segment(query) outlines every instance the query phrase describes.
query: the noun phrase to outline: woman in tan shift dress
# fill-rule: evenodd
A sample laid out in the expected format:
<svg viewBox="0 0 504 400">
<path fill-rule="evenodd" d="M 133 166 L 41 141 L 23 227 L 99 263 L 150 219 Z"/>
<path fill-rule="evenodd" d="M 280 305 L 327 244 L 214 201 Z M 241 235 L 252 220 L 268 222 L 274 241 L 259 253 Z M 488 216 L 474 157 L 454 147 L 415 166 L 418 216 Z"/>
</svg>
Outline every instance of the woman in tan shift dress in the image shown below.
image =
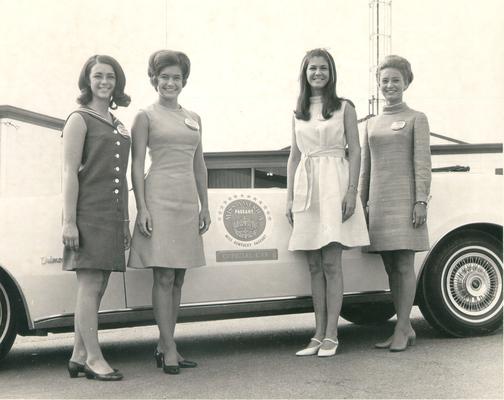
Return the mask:
<svg viewBox="0 0 504 400">
<path fill-rule="evenodd" d="M 361 198 L 364 206 L 368 208 L 370 244 L 369 251 L 380 253 L 388 275 L 392 297 L 397 314 L 397 321 L 393 335 L 381 343 L 377 343 L 375 347 L 388 349 L 392 351 L 402 351 L 415 342 L 416 336 L 409 319 L 416 291 L 416 279 L 414 269 L 414 252 L 429 250 L 429 243 L 426 222 L 431 179 L 430 132 L 427 118 L 423 113 L 410 109 L 403 101 L 403 93 L 411 83 L 413 79 L 410 63 L 404 58 L 397 56 L 388 56 L 379 65 L 377 71 L 377 81 L 386 102 L 382 114 L 367 121 L 363 145 L 361 188 Z"/>
<path fill-rule="evenodd" d="M 185 359 L 179 354 L 174 338 L 174 333 L 181 297 L 181 292 L 186 269 L 205 265 L 202 236 L 208 229 L 210 224 L 207 189 L 207 172 L 203 156 L 201 136 L 201 119 L 197 114 L 179 105 L 178 97 L 187 82 L 190 70 L 190 60 L 184 53 L 161 49 L 150 56 L 148 71 L 150 81 L 158 94 L 157 102 L 138 112 L 132 128 L 132 179 L 138 211 L 128 266 L 134 268 L 151 268 L 153 272 L 153 287 L 152 291 L 153 311 L 161 334 L 155 354 L 157 366 L 162 368 L 165 373 L 178 374 L 181 368 L 196 368 L 196 363 Z M 145 156 L 148 147 L 152 165 L 144 178 Z"/>
</svg>

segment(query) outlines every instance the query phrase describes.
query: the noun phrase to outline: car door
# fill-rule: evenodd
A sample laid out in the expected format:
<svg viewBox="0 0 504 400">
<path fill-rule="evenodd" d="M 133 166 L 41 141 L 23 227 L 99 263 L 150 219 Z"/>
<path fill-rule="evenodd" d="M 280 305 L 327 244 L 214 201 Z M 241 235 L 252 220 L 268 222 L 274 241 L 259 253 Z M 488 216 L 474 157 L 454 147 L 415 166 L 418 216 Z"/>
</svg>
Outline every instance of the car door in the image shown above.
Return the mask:
<svg viewBox="0 0 504 400">
<path fill-rule="evenodd" d="M 75 273 L 62 271 L 62 244 L 61 240 L 62 212 L 61 174 L 62 170 L 62 141 L 59 130 L 43 126 L 43 122 L 27 123 L 9 119 L 9 124 L 2 124 L 0 136 L 0 264 L 15 281 L 22 292 L 30 319 L 35 322 L 66 315 L 73 314 L 75 306 L 76 290 L 76 280 Z M 123 274 L 112 274 L 101 308 L 103 310 L 124 309 L 125 299 Z"/>
<path fill-rule="evenodd" d="M 291 229 L 285 217 L 285 189 L 271 188 L 267 189 L 209 189 L 209 206 L 212 222 L 211 229 L 203 236 L 207 266 L 188 270 L 185 280 L 181 303 L 192 304 L 278 298 L 285 297 L 302 297 L 310 295 L 310 278 L 305 256 L 303 252 L 291 252 L 287 250 L 288 241 Z M 343 255 L 345 287 L 345 293 L 385 290 L 388 286 L 380 258 L 376 255 L 363 253 L 360 248 L 345 251 Z M 150 270 L 138 270 L 128 269 L 125 275 L 128 308 L 151 306 L 152 273 Z"/>
</svg>

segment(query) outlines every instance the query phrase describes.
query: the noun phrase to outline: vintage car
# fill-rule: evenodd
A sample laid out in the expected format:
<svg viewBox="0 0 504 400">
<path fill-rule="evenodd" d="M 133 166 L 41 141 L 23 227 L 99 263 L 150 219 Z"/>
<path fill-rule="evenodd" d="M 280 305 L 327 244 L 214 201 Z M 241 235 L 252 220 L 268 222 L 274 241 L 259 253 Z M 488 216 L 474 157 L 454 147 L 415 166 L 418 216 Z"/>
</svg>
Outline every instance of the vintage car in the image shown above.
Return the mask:
<svg viewBox="0 0 504 400">
<path fill-rule="evenodd" d="M 209 204 L 213 223 L 204 238 L 207 266 L 188 271 L 184 289 L 180 317 L 180 321 L 191 321 L 306 312 L 312 311 L 309 274 L 304 255 L 286 250 L 290 227 L 285 217 L 285 173 L 288 150 L 253 152 L 209 153 L 205 155 L 209 173 Z M 61 214 L 62 207 L 61 174 L 62 146 L 60 135 L 63 120 L 8 106 L 0 106 L 0 359 L 8 353 L 17 335 L 41 335 L 72 330 L 76 283 L 75 274 L 62 271 Z M 432 145 L 434 170 L 429 211 L 430 250 L 416 255 L 415 262 L 418 284 L 416 303 L 432 326 L 448 335 L 465 336 L 490 333 L 502 325 L 503 276 L 502 267 L 502 144 L 468 145 L 467 144 Z M 345 294 L 342 316 L 351 322 L 363 324 L 384 322 L 394 315 L 386 276 L 380 257 L 357 248 L 344 252 L 344 278 Z M 154 324 L 151 303 L 152 274 L 148 271 L 128 269 L 125 273 L 113 273 L 99 315 L 100 328 L 107 328 Z M 131 194 L 130 215 L 134 222 L 135 204 Z"/>
</svg>

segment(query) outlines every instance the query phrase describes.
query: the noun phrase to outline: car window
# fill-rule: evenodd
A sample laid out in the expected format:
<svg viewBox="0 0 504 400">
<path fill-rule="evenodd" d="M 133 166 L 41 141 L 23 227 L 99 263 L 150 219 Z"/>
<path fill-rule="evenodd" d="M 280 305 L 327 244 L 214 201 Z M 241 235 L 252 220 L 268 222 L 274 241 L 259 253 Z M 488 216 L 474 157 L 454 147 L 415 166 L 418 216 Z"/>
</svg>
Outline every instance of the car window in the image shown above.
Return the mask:
<svg viewBox="0 0 504 400">
<path fill-rule="evenodd" d="M 4 197 L 19 196 L 23 197 L 53 195 L 61 193 L 61 180 L 62 140 L 59 132 L 53 129 L 8 119 L 0 119 L 0 196 Z"/>
<path fill-rule="evenodd" d="M 261 168 L 256 167 L 254 170 L 254 188 L 287 188 L 287 169 L 284 167 L 275 167 Z"/>
<path fill-rule="evenodd" d="M 208 188 L 250 188 L 251 184 L 252 168 L 237 168 L 235 169 L 208 169 Z"/>
</svg>

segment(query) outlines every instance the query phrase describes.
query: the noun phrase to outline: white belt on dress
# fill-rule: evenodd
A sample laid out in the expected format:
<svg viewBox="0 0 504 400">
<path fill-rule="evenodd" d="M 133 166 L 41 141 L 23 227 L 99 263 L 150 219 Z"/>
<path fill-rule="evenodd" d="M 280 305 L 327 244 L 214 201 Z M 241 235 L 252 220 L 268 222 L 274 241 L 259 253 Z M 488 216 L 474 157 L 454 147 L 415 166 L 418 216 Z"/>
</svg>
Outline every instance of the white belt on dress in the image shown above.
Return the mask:
<svg viewBox="0 0 504 400">
<path fill-rule="evenodd" d="M 335 147 L 333 148 L 323 149 L 301 154 L 301 159 L 298 165 L 297 179 L 294 186 L 294 197 L 292 209 L 292 212 L 299 212 L 308 210 L 311 204 L 311 199 L 312 195 L 314 178 L 313 173 L 313 158 L 318 157 L 324 157 L 345 158 L 345 147 Z"/>
</svg>

